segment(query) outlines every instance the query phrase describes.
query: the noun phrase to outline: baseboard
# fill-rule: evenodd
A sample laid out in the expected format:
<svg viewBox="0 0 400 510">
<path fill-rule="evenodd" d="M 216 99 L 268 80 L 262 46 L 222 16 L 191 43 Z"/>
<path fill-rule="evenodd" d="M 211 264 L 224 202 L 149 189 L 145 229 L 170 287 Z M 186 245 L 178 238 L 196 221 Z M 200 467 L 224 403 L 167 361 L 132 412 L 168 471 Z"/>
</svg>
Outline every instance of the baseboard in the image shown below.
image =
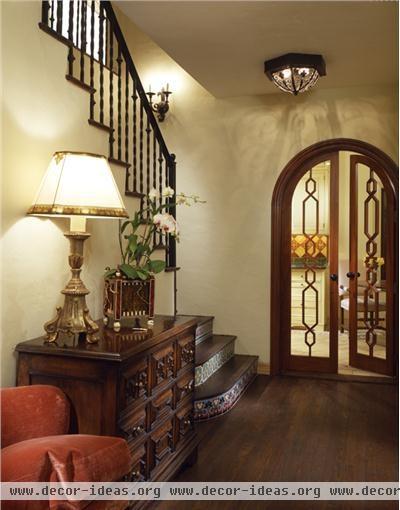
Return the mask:
<svg viewBox="0 0 400 510">
<path fill-rule="evenodd" d="M 259 361 L 258 364 L 257 373 L 261 375 L 269 375 L 270 373 L 270 367 L 269 363 L 264 363 Z"/>
</svg>

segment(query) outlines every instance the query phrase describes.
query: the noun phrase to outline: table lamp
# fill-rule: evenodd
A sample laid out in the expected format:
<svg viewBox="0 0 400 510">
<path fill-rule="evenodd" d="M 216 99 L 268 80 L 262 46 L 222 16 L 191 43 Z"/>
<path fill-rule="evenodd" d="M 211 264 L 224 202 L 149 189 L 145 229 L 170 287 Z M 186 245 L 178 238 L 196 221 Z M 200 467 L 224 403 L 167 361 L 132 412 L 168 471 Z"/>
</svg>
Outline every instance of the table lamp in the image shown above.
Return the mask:
<svg viewBox="0 0 400 510">
<path fill-rule="evenodd" d="M 63 151 L 54 154 L 42 181 L 35 201 L 28 211 L 28 215 L 70 217 L 70 231 L 63 234 L 70 240 L 70 251 L 69 260 L 72 276 L 62 293 L 65 297 L 63 307 L 57 307 L 56 317 L 43 325 L 46 332 L 45 338 L 47 342 L 55 342 L 61 332 L 72 335 L 79 334 L 79 339 L 85 338 L 88 343 L 94 343 L 98 341 L 98 333 L 99 327 L 90 316 L 85 297 L 89 292 L 80 278 L 81 269 L 83 264 L 83 242 L 91 236 L 86 230 L 86 218 L 126 218 L 128 215 L 106 158 L 97 154 Z"/>
</svg>

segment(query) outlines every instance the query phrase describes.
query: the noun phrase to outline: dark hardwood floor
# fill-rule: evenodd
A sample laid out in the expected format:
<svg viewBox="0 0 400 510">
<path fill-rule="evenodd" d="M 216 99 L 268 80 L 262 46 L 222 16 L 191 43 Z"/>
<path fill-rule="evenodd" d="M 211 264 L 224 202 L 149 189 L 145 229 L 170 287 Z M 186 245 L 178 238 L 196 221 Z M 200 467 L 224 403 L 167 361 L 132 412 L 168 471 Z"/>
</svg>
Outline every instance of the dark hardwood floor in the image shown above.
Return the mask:
<svg viewBox="0 0 400 510">
<path fill-rule="evenodd" d="M 197 425 L 202 437 L 197 464 L 183 471 L 174 481 L 393 481 L 398 480 L 398 456 L 397 387 L 389 385 L 284 377 L 269 378 L 259 375 L 234 409 L 226 415 L 215 420 Z M 200 501 L 173 501 L 151 504 L 158 510 L 236 509 L 277 510 L 393 510 L 399 506 L 396 502 L 337 501 L 271 502 L 228 501 L 222 502 Z"/>
</svg>

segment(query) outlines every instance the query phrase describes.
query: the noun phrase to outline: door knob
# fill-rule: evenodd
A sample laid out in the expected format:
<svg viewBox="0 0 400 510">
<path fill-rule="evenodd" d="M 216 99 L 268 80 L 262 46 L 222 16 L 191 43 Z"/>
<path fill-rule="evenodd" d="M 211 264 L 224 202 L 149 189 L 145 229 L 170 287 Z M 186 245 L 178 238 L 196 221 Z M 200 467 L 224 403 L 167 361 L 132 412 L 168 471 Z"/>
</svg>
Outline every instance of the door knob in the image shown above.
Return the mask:
<svg viewBox="0 0 400 510">
<path fill-rule="evenodd" d="M 337 274 L 332 274 L 331 273 L 330 278 L 332 281 L 337 281 L 338 279 L 338 278 Z"/>
<path fill-rule="evenodd" d="M 357 273 L 353 272 L 348 272 L 346 275 L 347 277 L 351 279 L 355 278 L 355 276 L 359 277 L 360 275 L 360 274 L 358 271 Z"/>
</svg>

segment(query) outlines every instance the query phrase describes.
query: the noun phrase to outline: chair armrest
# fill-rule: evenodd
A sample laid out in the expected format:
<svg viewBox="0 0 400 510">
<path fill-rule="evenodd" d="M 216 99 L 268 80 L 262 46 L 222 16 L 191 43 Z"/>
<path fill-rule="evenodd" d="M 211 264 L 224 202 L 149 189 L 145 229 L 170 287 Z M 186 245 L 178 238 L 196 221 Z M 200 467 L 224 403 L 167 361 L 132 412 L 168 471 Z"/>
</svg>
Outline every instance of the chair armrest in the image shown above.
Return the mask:
<svg viewBox="0 0 400 510">
<path fill-rule="evenodd" d="M 70 417 L 70 405 L 64 393 L 58 387 L 43 385 L 32 385 L 1 389 L 1 433 L 2 447 L 26 440 L 41 437 L 68 433 Z"/>
<path fill-rule="evenodd" d="M 112 482 L 121 480 L 130 473 L 132 461 L 128 444 L 124 439 L 118 437 L 73 434 L 69 435 L 48 436 L 19 442 L 1 449 L 1 482 Z M 73 510 L 76 506 L 68 503 L 68 506 L 57 506 L 53 508 Z M 48 504 L 39 508 L 49 508 Z M 29 508 L 28 504 L 22 508 Z M 83 507 L 78 504 L 78 509 Z"/>
</svg>

